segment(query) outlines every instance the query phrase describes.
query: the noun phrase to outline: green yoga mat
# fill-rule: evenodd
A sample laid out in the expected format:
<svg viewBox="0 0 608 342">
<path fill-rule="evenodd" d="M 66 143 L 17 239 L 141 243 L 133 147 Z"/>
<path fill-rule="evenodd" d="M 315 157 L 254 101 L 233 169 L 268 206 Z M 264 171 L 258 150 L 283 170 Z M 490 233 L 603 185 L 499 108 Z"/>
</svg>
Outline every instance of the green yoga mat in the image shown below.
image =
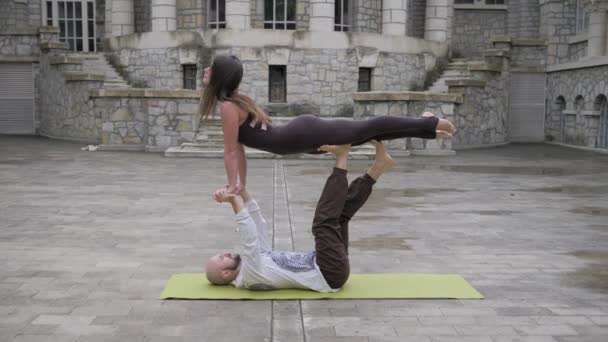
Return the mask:
<svg viewBox="0 0 608 342">
<path fill-rule="evenodd" d="M 341 290 L 335 293 L 321 293 L 309 290 L 286 289 L 267 291 L 252 291 L 245 289 L 238 289 L 231 285 L 223 286 L 215 286 L 210 284 L 203 273 L 195 274 L 176 274 L 172 276 L 161 294 L 160 299 L 213 299 L 236 300 L 246 299 L 255 300 L 332 299 L 374 299 L 423 298 L 480 299 L 484 297 L 461 276 L 449 274 L 351 274 L 349 280 Z"/>
</svg>

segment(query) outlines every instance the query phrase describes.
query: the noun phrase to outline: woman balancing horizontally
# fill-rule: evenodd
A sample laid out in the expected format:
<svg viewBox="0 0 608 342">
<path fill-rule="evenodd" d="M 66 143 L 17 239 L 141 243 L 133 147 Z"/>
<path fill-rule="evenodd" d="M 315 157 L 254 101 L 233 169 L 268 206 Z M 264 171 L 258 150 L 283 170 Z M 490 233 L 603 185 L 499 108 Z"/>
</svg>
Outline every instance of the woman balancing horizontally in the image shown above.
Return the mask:
<svg viewBox="0 0 608 342">
<path fill-rule="evenodd" d="M 217 56 L 210 67 L 205 68 L 203 80 L 204 88 L 201 105 L 201 115 L 205 118 L 212 112 L 216 103 L 220 102 L 221 121 L 224 134 L 224 158 L 227 177 L 227 189 L 229 193 L 239 193 L 245 188 L 247 167 L 244 146 L 278 154 L 320 153 L 319 147 L 323 145 L 360 145 L 373 139 L 378 141 L 411 137 L 428 139 L 443 138 L 450 139 L 455 129 L 450 121 L 434 117 L 431 113 L 425 113 L 421 118 L 412 118 L 388 116 L 380 116 L 367 120 L 355 121 L 340 119 L 333 120 L 323 119 L 313 115 L 300 115 L 284 125 L 272 125 L 269 118 L 251 98 L 237 92 L 243 75 L 243 66 L 236 56 Z"/>
</svg>

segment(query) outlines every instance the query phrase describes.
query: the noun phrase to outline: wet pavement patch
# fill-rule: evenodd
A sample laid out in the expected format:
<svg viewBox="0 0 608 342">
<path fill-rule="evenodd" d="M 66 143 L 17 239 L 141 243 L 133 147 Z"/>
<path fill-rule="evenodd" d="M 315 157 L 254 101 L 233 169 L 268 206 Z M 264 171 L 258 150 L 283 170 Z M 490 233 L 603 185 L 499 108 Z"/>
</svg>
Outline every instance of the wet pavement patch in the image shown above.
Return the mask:
<svg viewBox="0 0 608 342">
<path fill-rule="evenodd" d="M 518 191 L 535 192 L 559 193 L 576 194 L 588 194 L 603 193 L 608 194 L 608 185 L 598 186 L 586 186 L 566 185 L 568 186 L 544 187 L 529 189 L 521 189 Z"/>
<path fill-rule="evenodd" d="M 591 215 L 596 216 L 608 216 L 608 208 L 598 207 L 578 207 L 580 208 L 576 208 L 569 210 L 569 212 L 574 213 Z"/>
<path fill-rule="evenodd" d="M 600 169 L 594 170 L 568 169 L 556 167 L 519 166 L 504 166 L 482 165 L 442 165 L 439 169 L 455 172 L 473 173 L 496 174 L 534 175 L 542 175 L 557 176 L 581 174 L 605 172 Z"/>
<path fill-rule="evenodd" d="M 608 293 L 608 250 L 604 251 L 590 250 L 582 250 L 574 252 L 568 254 L 587 260 L 589 263 L 584 267 L 577 269 L 576 271 L 567 273 L 565 282 L 567 285 L 585 288 L 595 292 L 604 293 Z"/>
<path fill-rule="evenodd" d="M 363 238 L 349 242 L 349 246 L 363 250 L 380 250 L 384 249 L 395 250 L 411 250 L 412 248 L 407 244 L 406 240 L 415 240 L 412 238 L 397 237 L 388 235 L 380 235 L 372 237 Z"/>
</svg>

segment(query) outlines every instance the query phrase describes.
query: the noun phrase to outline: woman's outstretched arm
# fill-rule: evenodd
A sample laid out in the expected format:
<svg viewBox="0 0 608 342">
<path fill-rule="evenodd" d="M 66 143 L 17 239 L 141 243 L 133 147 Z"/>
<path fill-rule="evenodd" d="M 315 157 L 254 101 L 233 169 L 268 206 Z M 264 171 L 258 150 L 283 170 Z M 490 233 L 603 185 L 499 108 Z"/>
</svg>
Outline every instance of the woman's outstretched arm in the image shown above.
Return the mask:
<svg viewBox="0 0 608 342">
<path fill-rule="evenodd" d="M 239 180 L 238 191 L 240 194 L 241 190 L 246 188 L 247 172 L 247 161 L 245 151 L 245 146 L 241 144 L 239 144 L 238 151 L 239 151 L 238 162 L 238 178 Z"/>
<path fill-rule="evenodd" d="M 237 107 L 233 104 L 229 102 L 223 102 L 220 107 L 222 127 L 224 134 L 224 160 L 227 178 L 228 193 L 237 193 L 237 178 L 240 168 L 239 162 L 242 157 L 242 150 L 238 142 L 239 120 L 239 115 Z"/>
</svg>

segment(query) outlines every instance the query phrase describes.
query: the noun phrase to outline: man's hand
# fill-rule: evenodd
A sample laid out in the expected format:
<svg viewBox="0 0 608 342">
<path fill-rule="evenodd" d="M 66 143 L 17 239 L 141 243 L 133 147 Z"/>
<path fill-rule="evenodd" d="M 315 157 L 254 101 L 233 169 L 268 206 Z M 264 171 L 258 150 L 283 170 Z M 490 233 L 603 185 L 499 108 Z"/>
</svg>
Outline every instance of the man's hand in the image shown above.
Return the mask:
<svg viewBox="0 0 608 342">
<path fill-rule="evenodd" d="M 236 200 L 238 195 L 230 193 L 225 189 L 217 189 L 213 194 L 213 199 L 220 203 L 232 202 Z"/>
</svg>

